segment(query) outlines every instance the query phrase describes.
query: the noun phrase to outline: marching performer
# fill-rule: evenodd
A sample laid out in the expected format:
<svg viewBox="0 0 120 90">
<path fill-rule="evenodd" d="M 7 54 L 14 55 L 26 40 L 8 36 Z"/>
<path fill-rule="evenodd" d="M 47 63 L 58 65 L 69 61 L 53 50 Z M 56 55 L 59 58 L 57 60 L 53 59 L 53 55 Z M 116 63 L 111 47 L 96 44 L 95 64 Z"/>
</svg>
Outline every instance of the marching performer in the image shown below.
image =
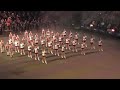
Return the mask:
<svg viewBox="0 0 120 90">
<path fill-rule="evenodd" d="M 23 35 L 22 42 L 25 43 L 25 37 Z"/>
<path fill-rule="evenodd" d="M 91 49 L 95 49 L 94 43 L 94 39 L 95 39 L 92 34 L 90 41 L 91 47 Z"/>
<path fill-rule="evenodd" d="M 36 33 L 34 37 L 34 39 L 38 39 L 38 34 Z"/>
<path fill-rule="evenodd" d="M 65 53 L 65 45 L 62 45 L 61 50 L 61 58 L 66 58 Z"/>
<path fill-rule="evenodd" d="M 7 53 L 7 56 L 10 55 L 9 52 L 9 43 L 7 42 L 5 46 L 5 49 Z"/>
<path fill-rule="evenodd" d="M 32 58 L 32 46 L 29 42 L 28 47 L 28 57 Z"/>
<path fill-rule="evenodd" d="M 59 47 L 61 47 L 62 43 L 62 37 L 63 36 L 59 35 Z"/>
<path fill-rule="evenodd" d="M 74 39 L 72 42 L 73 46 L 73 52 L 76 51 L 77 52 L 78 51 L 76 47 L 77 43 L 78 42 Z"/>
<path fill-rule="evenodd" d="M 32 31 L 29 36 L 29 39 L 32 46 L 34 45 L 33 42 L 33 40 Z"/>
<path fill-rule="evenodd" d="M 37 44 L 38 46 L 39 41 L 38 38 L 35 38 L 35 42 L 34 40 L 36 46 Z"/>
<path fill-rule="evenodd" d="M 56 43 L 57 39 L 55 35 L 53 35 L 52 39 L 53 43 L 52 41 L 53 45 L 53 50 L 55 47 L 54 48 L 55 45 L 55 41 Z"/>
<path fill-rule="evenodd" d="M 26 30 L 25 29 L 24 36 L 26 40 L 28 36 L 28 31 Z"/>
<path fill-rule="evenodd" d="M 86 48 L 87 46 L 86 41 L 87 39 L 87 35 L 86 37 L 85 32 L 83 36 L 82 42 L 85 43 Z"/>
<path fill-rule="evenodd" d="M 14 34 L 13 33 L 12 40 L 13 44 L 15 44 L 16 35 Z"/>
<path fill-rule="evenodd" d="M 38 54 L 39 50 L 38 52 L 39 49 L 39 46 L 35 46 L 34 48 L 35 56 L 35 60 L 39 60 L 40 61 Z"/>
<path fill-rule="evenodd" d="M 79 35 L 76 31 L 75 37 L 74 37 L 78 45 L 79 45 L 78 36 Z"/>
<path fill-rule="evenodd" d="M 21 55 L 25 55 L 25 53 L 24 46 L 25 46 L 23 41 L 21 41 L 20 46 Z"/>
<path fill-rule="evenodd" d="M 50 37 L 50 30 L 48 29 L 46 33 L 47 37 Z"/>
<path fill-rule="evenodd" d="M 0 45 L 1 53 L 5 52 L 4 51 L 5 47 L 3 40 L 0 41 Z"/>
<path fill-rule="evenodd" d="M 20 40 L 19 35 L 17 35 L 16 38 L 18 40 Z"/>
<path fill-rule="evenodd" d="M 103 51 L 102 42 L 103 42 L 101 38 L 100 37 L 98 42 L 99 50 L 99 51 Z"/>
<path fill-rule="evenodd" d="M 9 51 L 10 57 L 13 57 L 14 53 L 14 48 L 13 44 L 9 44 Z"/>
<path fill-rule="evenodd" d="M 55 46 L 55 55 L 58 55 L 59 56 L 58 48 L 59 44 L 56 43 Z"/>
<path fill-rule="evenodd" d="M 51 31 L 51 37 L 55 34 L 53 33 L 55 32 Z"/>
<path fill-rule="evenodd" d="M 71 41 L 72 38 L 72 32 L 70 30 L 69 37 Z"/>
<path fill-rule="evenodd" d="M 81 54 L 85 55 L 84 48 L 85 50 L 85 44 L 86 43 L 82 42 L 81 47 Z"/>
<path fill-rule="evenodd" d="M 19 40 L 15 39 L 15 52 L 18 52 L 19 54 L 19 47 L 20 43 Z"/>
<path fill-rule="evenodd" d="M 62 34 L 65 38 L 66 35 L 66 31 L 65 28 Z"/>
<path fill-rule="evenodd" d="M 42 63 L 46 63 L 47 65 L 46 57 L 46 53 L 45 49 L 43 50 L 42 51 Z"/>
<path fill-rule="evenodd" d="M 47 48 L 48 46 L 49 39 L 48 35 L 45 39 L 46 45 Z"/>
<path fill-rule="evenodd" d="M 66 40 L 66 49 L 69 49 L 70 51 L 70 44 L 69 46 L 70 40 L 68 37 Z"/>
<path fill-rule="evenodd" d="M 9 35 L 9 39 L 12 39 L 12 32 L 10 32 Z"/>
<path fill-rule="evenodd" d="M 42 36 L 45 37 L 45 31 L 46 30 L 42 29 Z"/>
<path fill-rule="evenodd" d="M 42 50 L 45 49 L 45 41 L 42 37 L 41 42 Z"/>
<path fill-rule="evenodd" d="M 29 35 L 29 37 L 34 35 L 32 33 L 30 30 Z"/>
<path fill-rule="evenodd" d="M 53 54 L 52 49 L 52 41 L 49 41 L 48 44 L 48 53 L 49 53 Z"/>
</svg>

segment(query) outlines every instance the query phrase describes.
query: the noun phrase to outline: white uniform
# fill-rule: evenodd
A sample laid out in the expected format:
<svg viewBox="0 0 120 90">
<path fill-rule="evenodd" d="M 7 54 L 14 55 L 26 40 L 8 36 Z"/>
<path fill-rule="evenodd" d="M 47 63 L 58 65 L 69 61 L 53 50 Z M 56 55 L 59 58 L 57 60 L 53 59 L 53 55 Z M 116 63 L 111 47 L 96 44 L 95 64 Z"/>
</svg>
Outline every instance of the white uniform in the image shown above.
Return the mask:
<svg viewBox="0 0 120 90">
<path fill-rule="evenodd" d="M 78 39 L 78 35 L 76 33 L 75 38 L 77 41 Z"/>
<path fill-rule="evenodd" d="M 34 48 L 36 55 L 38 53 L 38 49 L 40 48 L 36 47 Z"/>
<path fill-rule="evenodd" d="M 102 46 L 102 40 L 100 40 L 99 42 L 98 40 L 98 45 L 101 46 Z"/>
<path fill-rule="evenodd" d="M 35 43 L 38 44 L 38 39 L 35 39 Z"/>
<path fill-rule="evenodd" d="M 84 49 L 85 47 L 83 42 L 81 45 L 81 49 Z"/>
<path fill-rule="evenodd" d="M 66 39 L 66 44 L 70 43 L 69 42 L 69 39 Z"/>
<path fill-rule="evenodd" d="M 94 42 L 94 38 L 91 38 L 90 41 L 91 44 L 95 43 Z"/>
<path fill-rule="evenodd" d="M 17 48 L 18 44 L 18 41 L 15 41 L 15 45 Z"/>
<path fill-rule="evenodd" d="M 9 44 L 12 44 L 12 39 L 9 39 Z"/>
<path fill-rule="evenodd" d="M 62 47 L 62 52 L 64 52 L 65 51 L 65 47 L 63 45 Z"/>
<path fill-rule="evenodd" d="M 31 51 L 32 46 L 30 44 L 28 47 L 28 51 Z"/>
<path fill-rule="evenodd" d="M 32 36 L 29 37 L 30 41 L 32 40 Z"/>
<path fill-rule="evenodd" d="M 66 31 L 65 32 L 64 30 L 63 35 L 66 36 Z"/>
<path fill-rule="evenodd" d="M 72 38 L 72 33 L 70 33 L 69 37 Z"/>
<path fill-rule="evenodd" d="M 41 45 L 44 45 L 45 44 L 45 40 L 41 40 Z"/>
<path fill-rule="evenodd" d="M 87 37 L 88 36 L 83 36 L 83 42 L 85 42 Z"/>
<path fill-rule="evenodd" d="M 58 50 L 58 44 L 55 44 L 55 50 Z"/>
<path fill-rule="evenodd" d="M 59 37 L 59 42 L 63 41 L 62 40 L 62 37 Z"/>
<path fill-rule="evenodd" d="M 44 34 L 44 28 L 42 31 L 42 34 Z"/>
<path fill-rule="evenodd" d="M 73 40 L 72 44 L 73 42 L 73 46 L 75 46 L 77 44 L 75 40 Z"/>
<path fill-rule="evenodd" d="M 20 46 L 21 49 L 25 48 L 24 47 L 24 43 L 21 43 Z"/>
<path fill-rule="evenodd" d="M 47 31 L 47 36 L 51 35 L 50 34 L 50 31 Z"/>
<path fill-rule="evenodd" d="M 51 44 L 53 43 L 49 42 L 48 43 L 48 47 L 49 47 L 53 46 Z"/>
<path fill-rule="evenodd" d="M 45 51 L 42 51 L 42 56 L 46 56 Z"/>
</svg>

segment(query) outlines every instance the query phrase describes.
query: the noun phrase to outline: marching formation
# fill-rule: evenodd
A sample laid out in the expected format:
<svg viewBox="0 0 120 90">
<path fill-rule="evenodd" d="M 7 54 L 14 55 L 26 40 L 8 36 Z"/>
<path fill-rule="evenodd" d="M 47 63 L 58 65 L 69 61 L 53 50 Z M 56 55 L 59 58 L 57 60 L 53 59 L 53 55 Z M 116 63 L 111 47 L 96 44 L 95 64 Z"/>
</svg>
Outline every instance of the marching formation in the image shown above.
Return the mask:
<svg viewBox="0 0 120 90">
<path fill-rule="evenodd" d="M 50 31 L 49 29 L 47 30 L 42 29 L 42 31 L 39 36 L 36 32 L 36 34 L 34 34 L 30 31 L 29 33 L 27 30 L 24 32 L 24 36 L 21 38 L 20 39 L 19 35 L 12 34 L 10 31 L 9 37 L 6 43 L 2 40 L 0 42 L 0 47 L 1 53 L 6 52 L 7 56 L 13 57 L 16 53 L 20 53 L 20 55 L 27 55 L 29 59 L 30 58 L 34 58 L 36 60 L 40 61 L 40 56 L 42 57 L 41 62 L 47 64 L 46 58 L 46 54 L 51 54 L 56 56 L 60 56 L 62 58 L 66 59 L 66 55 L 65 54 L 66 50 L 71 50 L 73 52 L 78 52 L 77 47 L 79 46 L 81 47 L 80 54 L 85 55 L 84 49 L 88 47 L 88 46 L 86 42 L 87 40 L 87 36 L 85 34 L 82 36 L 82 40 L 81 43 L 79 39 L 79 35 L 76 31 L 75 35 L 70 31 L 71 32 L 67 32 L 64 28 L 64 31 L 61 33 Z M 95 49 L 95 39 L 93 35 L 91 35 L 90 41 L 90 45 L 91 49 Z M 102 39 L 100 38 L 98 42 L 99 51 L 103 51 L 102 44 Z M 27 50 L 27 54 L 26 52 Z"/>
</svg>

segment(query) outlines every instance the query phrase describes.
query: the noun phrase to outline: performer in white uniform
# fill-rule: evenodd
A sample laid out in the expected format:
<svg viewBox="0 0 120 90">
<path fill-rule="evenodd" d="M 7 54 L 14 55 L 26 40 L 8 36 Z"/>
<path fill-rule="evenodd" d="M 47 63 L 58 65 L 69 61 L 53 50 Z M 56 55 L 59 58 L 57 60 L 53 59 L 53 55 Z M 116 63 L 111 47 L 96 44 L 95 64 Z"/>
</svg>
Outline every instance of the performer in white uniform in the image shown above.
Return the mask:
<svg viewBox="0 0 120 90">
<path fill-rule="evenodd" d="M 28 47 L 28 57 L 32 58 L 32 46 L 29 42 Z"/>
<path fill-rule="evenodd" d="M 99 50 L 99 51 L 103 51 L 103 46 L 102 48 L 103 44 L 102 45 L 103 42 L 101 38 L 100 38 L 98 42 Z"/>
<path fill-rule="evenodd" d="M 49 41 L 48 44 L 48 53 L 49 53 L 53 54 L 52 47 L 52 41 Z"/>
<path fill-rule="evenodd" d="M 82 42 L 85 43 L 85 47 L 87 47 L 87 42 L 86 44 L 87 37 L 84 33 Z"/>
<path fill-rule="evenodd" d="M 58 48 L 60 48 L 58 46 L 60 45 L 56 43 L 55 46 L 55 55 L 58 55 L 59 56 Z"/>
<path fill-rule="evenodd" d="M 23 41 L 20 43 L 21 55 L 25 55 L 25 51 L 24 48 L 25 46 Z"/>
<path fill-rule="evenodd" d="M 59 39 L 59 47 L 61 47 L 62 43 L 62 36 L 60 34 Z"/>
<path fill-rule="evenodd" d="M 0 44 L 1 53 L 3 53 L 5 49 L 4 41 L 2 40 L 1 39 Z"/>
<path fill-rule="evenodd" d="M 86 43 L 82 42 L 81 47 L 81 54 L 85 55 L 84 48 L 85 48 L 85 44 Z"/>
<path fill-rule="evenodd" d="M 10 32 L 9 37 L 9 39 L 12 39 L 12 32 Z"/>
<path fill-rule="evenodd" d="M 75 39 L 78 45 L 79 45 L 78 36 L 79 35 L 76 31 L 75 38 Z"/>
<path fill-rule="evenodd" d="M 61 58 L 66 58 L 65 51 L 65 45 L 62 45 L 61 50 Z"/>
<path fill-rule="evenodd" d="M 91 47 L 91 49 L 95 49 L 94 42 L 95 39 L 92 34 L 90 41 Z"/>
<path fill-rule="evenodd" d="M 70 45 L 69 46 L 70 40 L 68 37 L 66 40 L 66 49 L 68 49 L 68 47 L 70 51 Z"/>
<path fill-rule="evenodd" d="M 19 54 L 20 49 L 19 51 L 20 41 L 16 39 L 15 42 L 15 52 L 18 52 Z"/>
<path fill-rule="evenodd" d="M 27 41 L 28 34 L 28 31 L 26 30 L 25 29 L 24 36 Z"/>
<path fill-rule="evenodd" d="M 5 46 L 5 49 L 7 53 L 7 56 L 10 55 L 9 52 L 9 43 L 7 42 Z"/>
<path fill-rule="evenodd" d="M 42 63 L 46 63 L 47 65 L 46 57 L 46 53 L 45 49 L 43 50 L 42 51 Z"/>
<path fill-rule="evenodd" d="M 77 52 L 78 51 L 76 47 L 77 43 L 78 42 L 74 39 L 72 42 L 73 46 L 73 52 L 76 51 Z"/>
<path fill-rule="evenodd" d="M 41 43 L 42 49 L 41 47 L 42 50 L 45 49 L 45 40 L 43 39 L 41 39 Z"/>
<path fill-rule="evenodd" d="M 13 44 L 10 44 L 9 47 L 9 51 L 10 57 L 13 57 L 14 53 L 14 48 Z"/>
<path fill-rule="evenodd" d="M 39 51 L 39 47 L 37 46 L 34 47 L 35 56 L 35 60 L 39 60 L 40 61 L 38 54 L 39 53 L 38 49 Z"/>
</svg>

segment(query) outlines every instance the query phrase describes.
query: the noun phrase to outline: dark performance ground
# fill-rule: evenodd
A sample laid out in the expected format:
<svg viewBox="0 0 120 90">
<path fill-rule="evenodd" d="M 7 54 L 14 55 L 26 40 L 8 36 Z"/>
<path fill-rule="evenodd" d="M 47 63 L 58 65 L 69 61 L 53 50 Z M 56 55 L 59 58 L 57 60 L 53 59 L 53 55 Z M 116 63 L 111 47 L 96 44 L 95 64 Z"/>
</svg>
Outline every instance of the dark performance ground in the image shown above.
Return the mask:
<svg viewBox="0 0 120 90">
<path fill-rule="evenodd" d="M 91 35 L 90 33 L 86 33 L 89 39 L 88 40 L 88 48 L 86 51 L 86 56 L 80 55 L 80 52 L 76 53 L 74 53 L 71 51 L 67 51 L 67 55 L 66 53 L 67 58 L 66 60 L 62 59 L 59 58 L 61 57 L 50 55 L 48 55 L 47 58 L 48 63 L 47 65 L 35 60 L 27 58 L 27 56 L 21 56 L 18 54 L 16 54 L 11 60 L 11 58 L 6 56 L 6 53 L 0 54 L 0 79 L 120 79 L 120 40 L 118 40 L 110 38 L 102 37 L 103 41 L 103 45 L 104 51 L 102 52 L 98 52 L 97 42 L 99 37 L 98 34 L 94 34 L 97 40 L 96 41 L 96 50 L 92 50 L 88 49 L 90 48 L 89 40 Z M 6 39 L 6 37 L 1 36 L 0 38 L 2 38 Z M 81 34 L 79 35 L 83 34 L 83 31 L 80 31 Z M 80 50 L 79 46 L 78 49 Z"/>
</svg>

